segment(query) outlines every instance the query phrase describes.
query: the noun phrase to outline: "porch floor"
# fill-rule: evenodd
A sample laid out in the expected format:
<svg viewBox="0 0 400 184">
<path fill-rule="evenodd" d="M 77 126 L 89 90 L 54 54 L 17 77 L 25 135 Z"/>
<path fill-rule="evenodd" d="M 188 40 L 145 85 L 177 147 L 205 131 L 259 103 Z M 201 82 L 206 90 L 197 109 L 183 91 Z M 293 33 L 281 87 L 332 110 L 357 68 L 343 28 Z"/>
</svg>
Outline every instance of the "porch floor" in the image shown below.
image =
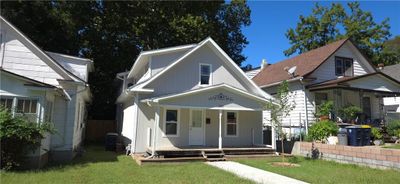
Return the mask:
<svg viewBox="0 0 400 184">
<path fill-rule="evenodd" d="M 219 150 L 217 147 L 199 146 L 189 146 L 185 147 L 166 147 L 156 148 L 156 154 L 157 158 L 173 158 L 196 157 L 203 157 L 207 158 L 207 154 L 221 156 L 221 158 L 225 158 L 225 156 L 242 156 L 246 157 L 253 156 L 267 156 L 274 155 L 275 150 L 270 147 L 264 146 L 257 146 L 235 147 L 225 147 Z M 147 153 L 150 154 L 152 152 L 150 148 L 148 148 Z"/>
</svg>

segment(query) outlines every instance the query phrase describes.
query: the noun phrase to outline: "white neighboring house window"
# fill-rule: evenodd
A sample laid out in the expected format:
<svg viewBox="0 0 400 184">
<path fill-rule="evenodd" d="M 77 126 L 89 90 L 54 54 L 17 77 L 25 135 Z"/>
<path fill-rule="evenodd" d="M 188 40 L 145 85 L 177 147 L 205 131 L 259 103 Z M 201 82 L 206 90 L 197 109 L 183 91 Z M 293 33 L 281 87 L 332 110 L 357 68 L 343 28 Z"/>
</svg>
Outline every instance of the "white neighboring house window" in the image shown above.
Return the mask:
<svg viewBox="0 0 400 184">
<path fill-rule="evenodd" d="M 211 85 L 212 83 L 211 70 L 212 65 L 208 64 L 206 64 L 200 63 L 200 66 L 199 71 L 200 69 L 199 76 L 200 74 L 199 79 L 200 80 L 199 83 L 201 85 Z"/>
<path fill-rule="evenodd" d="M 164 130 L 165 136 L 170 137 L 175 137 L 179 136 L 179 110 L 175 109 L 166 109 L 165 112 L 165 121 Z"/>
<path fill-rule="evenodd" d="M 227 113 L 226 111 L 225 122 L 226 120 L 225 132 L 225 136 L 228 137 L 237 137 L 238 135 L 239 128 L 238 125 L 238 114 L 237 112 L 229 111 Z"/>
<path fill-rule="evenodd" d="M 38 118 L 37 114 L 38 100 L 36 99 L 18 99 L 17 102 L 16 111 L 16 115 L 22 115 L 28 118 L 28 120 L 32 121 L 33 122 L 37 122 L 37 118 Z"/>
</svg>

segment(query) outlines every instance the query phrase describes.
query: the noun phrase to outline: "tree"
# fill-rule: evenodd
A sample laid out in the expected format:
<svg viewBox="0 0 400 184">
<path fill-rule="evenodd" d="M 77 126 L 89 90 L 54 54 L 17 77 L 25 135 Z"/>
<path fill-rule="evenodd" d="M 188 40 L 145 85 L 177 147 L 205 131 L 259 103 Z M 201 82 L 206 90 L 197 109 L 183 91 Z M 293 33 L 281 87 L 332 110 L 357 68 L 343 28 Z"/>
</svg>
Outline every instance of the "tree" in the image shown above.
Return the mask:
<svg viewBox="0 0 400 184">
<path fill-rule="evenodd" d="M 390 38 L 390 25 L 388 24 L 389 18 L 386 19 L 380 23 L 376 23 L 373 18 L 371 12 L 361 10 L 359 2 L 349 2 L 347 5 L 349 10 L 347 11 L 340 3 L 332 3 L 330 7 L 324 7 L 316 4 L 312 11 L 312 14 L 308 16 L 300 16 L 300 20 L 295 29 L 291 28 L 286 32 L 286 37 L 290 40 L 291 47 L 283 52 L 288 56 L 296 53 L 300 54 L 343 38 L 350 38 L 367 57 L 371 58 L 375 65 L 384 61 L 387 64 L 393 64 L 399 62 L 393 58 L 382 54 L 385 47 L 384 42 Z"/>
<path fill-rule="evenodd" d="M 232 1 L 228 3 L 221 1 L 210 1 L 206 3 L 198 1 L 176 1 L 172 2 L 158 1 L 101 1 L 77 2 L 53 1 L 36 2 L 15 2 L 1 1 L 1 14 L 45 50 L 86 57 L 94 60 L 95 70 L 89 77 L 93 97 L 92 106 L 89 110 L 89 117 L 95 119 L 115 119 L 115 108 L 114 103 L 117 96 L 119 86 L 115 80 L 116 73 L 125 71 L 130 69 L 141 50 L 148 50 L 191 43 L 198 43 L 210 35 L 239 66 L 246 58 L 241 52 L 248 42 L 241 31 L 242 27 L 250 25 L 250 10 L 245 1 Z"/>
<path fill-rule="evenodd" d="M 269 110 L 271 114 L 271 118 L 270 121 L 280 137 L 281 141 L 281 148 L 282 162 L 284 162 L 284 143 L 285 135 L 283 131 L 283 118 L 288 116 L 293 109 L 294 109 L 296 105 L 293 99 L 294 99 L 293 93 L 289 91 L 289 86 L 287 81 L 285 79 L 280 85 L 277 90 L 277 94 L 274 96 L 276 100 L 272 100 L 266 105 L 266 110 Z"/>
<path fill-rule="evenodd" d="M 388 40 L 384 43 L 383 52 L 382 50 L 381 59 L 381 63 L 383 63 L 386 65 L 390 65 L 396 63 L 400 63 L 400 36 L 396 36 L 395 38 Z M 395 62 L 392 62 L 393 61 Z"/>
</svg>

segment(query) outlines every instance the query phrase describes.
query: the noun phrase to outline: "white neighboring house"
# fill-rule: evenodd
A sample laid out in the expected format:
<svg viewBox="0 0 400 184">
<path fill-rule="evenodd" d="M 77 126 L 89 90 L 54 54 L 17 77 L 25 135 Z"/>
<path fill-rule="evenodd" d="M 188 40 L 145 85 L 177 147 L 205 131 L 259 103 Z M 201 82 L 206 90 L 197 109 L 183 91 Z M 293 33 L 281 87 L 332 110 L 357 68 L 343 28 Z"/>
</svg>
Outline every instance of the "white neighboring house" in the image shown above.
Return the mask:
<svg viewBox="0 0 400 184">
<path fill-rule="evenodd" d="M 130 71 L 118 74 L 117 78 L 123 80 L 122 91 L 116 102 L 120 105 L 121 117 L 122 135 L 125 139 L 125 144 L 130 144 L 132 153 L 139 153 L 148 152 L 154 155 L 160 150 L 167 149 L 182 149 L 195 146 L 211 148 L 242 147 L 258 145 L 262 145 L 262 111 L 265 104 L 271 97 L 256 86 L 232 60 L 210 37 L 199 43 L 143 52 L 139 55 Z"/>
<path fill-rule="evenodd" d="M 381 72 L 377 71 L 369 61 L 349 39 L 343 39 L 277 63 L 264 67 L 252 80 L 266 92 L 272 95 L 276 94 L 277 87 L 284 80 L 289 81 L 289 87 L 294 96 L 296 107 L 290 114 L 290 116 L 282 119 L 288 133 L 294 134 L 298 134 L 301 126 L 306 132 L 309 125 L 316 121 L 315 115 L 317 106 L 326 101 L 331 99 L 334 103 L 336 112 L 341 108 L 347 105 L 355 105 L 360 107 L 364 111 L 360 117 L 360 122 L 377 121 L 384 118 L 383 101 L 383 97 L 392 97 L 400 94 L 400 82 Z M 270 122 L 265 121 L 265 126 L 270 126 Z M 266 112 L 264 116 L 268 116 L 268 112 Z M 292 69 L 292 73 L 287 72 Z"/>
<path fill-rule="evenodd" d="M 88 84 L 88 74 L 93 68 L 93 64 L 92 60 L 67 55 L 43 51 L 21 32 L 10 23 L 2 17 L 0 17 L 1 25 L 1 31 L 0 38 L 1 42 L 0 53 L 0 67 L 1 77 L 0 94 L 1 104 L 12 110 L 13 115 L 25 114 L 31 117 L 33 121 L 39 123 L 44 121 L 53 123 L 56 129 L 57 133 L 53 135 L 48 135 L 42 142 L 41 148 L 36 152 L 30 155 L 33 166 L 41 166 L 47 163 L 48 159 L 55 161 L 67 161 L 72 159 L 76 154 L 83 141 L 83 135 L 86 118 L 86 105 L 90 100 L 91 96 Z"/>
<path fill-rule="evenodd" d="M 399 95 L 396 97 L 388 97 L 383 99 L 384 101 L 385 109 L 387 114 L 387 118 L 390 119 L 400 119 L 400 99 Z M 398 81 L 400 81 L 400 64 L 396 64 L 394 65 L 386 66 L 380 69 L 382 72 L 390 76 Z"/>
</svg>

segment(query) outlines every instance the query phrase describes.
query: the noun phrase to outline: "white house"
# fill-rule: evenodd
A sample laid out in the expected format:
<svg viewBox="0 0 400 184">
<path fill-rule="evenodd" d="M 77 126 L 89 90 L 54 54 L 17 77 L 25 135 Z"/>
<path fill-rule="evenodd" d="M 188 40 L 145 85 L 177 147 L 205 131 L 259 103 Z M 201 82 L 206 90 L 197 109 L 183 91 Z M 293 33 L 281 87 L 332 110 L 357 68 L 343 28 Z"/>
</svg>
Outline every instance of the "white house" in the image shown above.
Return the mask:
<svg viewBox="0 0 400 184">
<path fill-rule="evenodd" d="M 31 117 L 34 122 L 40 123 L 45 121 L 54 123 L 57 133 L 53 135 L 48 135 L 42 142 L 41 148 L 35 153 L 31 154 L 33 164 L 41 166 L 46 163 L 48 158 L 55 161 L 64 161 L 71 160 L 76 154 L 82 142 L 82 135 L 85 127 L 86 105 L 90 100 L 90 92 L 88 84 L 88 74 L 93 68 L 93 64 L 92 60 L 67 55 L 43 51 L 21 32 L 10 23 L 2 17 L 0 17 L 1 25 L 0 29 L 1 31 L 0 38 L 1 42 L 0 53 L 0 72 L 1 76 L 0 91 L 0 104 L 12 110 L 13 115 L 24 114 Z"/>
<path fill-rule="evenodd" d="M 392 97 L 400 94 L 400 82 L 383 73 L 379 72 L 349 39 L 343 39 L 277 63 L 265 67 L 255 76 L 251 79 L 266 92 L 272 95 L 276 94 L 277 87 L 283 80 L 287 80 L 291 91 L 294 95 L 294 100 L 296 107 L 290 114 L 290 116 L 283 119 L 287 131 L 295 134 L 298 133 L 300 127 L 304 127 L 304 132 L 316 120 L 315 115 L 317 106 L 326 101 L 331 99 L 334 103 L 336 112 L 341 108 L 347 105 L 355 105 L 360 107 L 364 111 L 360 117 L 360 122 L 379 121 L 384 118 L 383 101 L 383 97 Z M 265 124 L 270 125 L 267 120 Z"/>
<path fill-rule="evenodd" d="M 248 147 L 262 144 L 262 110 L 270 96 L 257 87 L 219 46 L 210 37 L 199 43 L 142 52 L 137 58 L 130 71 L 119 74 L 118 78 L 123 80 L 123 91 L 116 101 L 121 105 L 122 135 L 125 139 L 125 143 L 130 144 L 132 153 L 140 153 L 147 152 L 155 156 L 159 150 L 170 149 L 179 149 L 196 147 L 222 149 L 228 147 Z"/>
</svg>

